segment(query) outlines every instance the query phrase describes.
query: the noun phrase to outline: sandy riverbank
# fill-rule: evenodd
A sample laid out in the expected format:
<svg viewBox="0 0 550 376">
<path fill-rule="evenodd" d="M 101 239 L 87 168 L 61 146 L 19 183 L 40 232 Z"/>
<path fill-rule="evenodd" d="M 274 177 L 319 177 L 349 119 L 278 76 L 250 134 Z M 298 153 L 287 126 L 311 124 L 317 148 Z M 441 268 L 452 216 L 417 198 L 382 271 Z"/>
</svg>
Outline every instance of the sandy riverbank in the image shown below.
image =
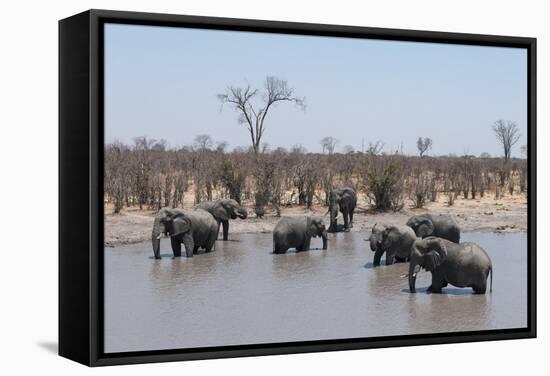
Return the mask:
<svg viewBox="0 0 550 376">
<path fill-rule="evenodd" d="M 355 214 L 353 231 L 369 231 L 375 223 L 404 224 L 411 215 L 424 212 L 449 214 L 455 217 L 463 231 L 494 232 L 527 232 L 527 199 L 522 194 L 497 200 L 489 196 L 476 200 L 457 198 L 453 206 L 448 206 L 444 196 L 436 202 L 429 202 L 424 209 L 411 209 L 408 204 L 401 212 L 377 213 L 367 209 L 366 203 L 360 203 Z M 109 246 L 132 243 L 149 240 L 155 211 L 126 208 L 119 214 L 112 214 L 112 209 L 107 206 L 105 220 L 105 244 Z M 248 207 L 250 215 L 247 220 L 234 220 L 230 222 L 230 233 L 271 232 L 273 228 L 279 219 L 272 212 L 261 219 L 255 217 L 252 208 Z M 324 216 L 327 210 L 325 207 L 318 206 L 310 210 L 297 206 L 283 208 L 282 216 L 303 216 L 307 215 Z M 329 218 L 327 214 L 324 219 L 328 227 Z M 191 203 L 185 206 L 193 207 Z M 340 216 L 339 223 L 343 223 Z"/>
</svg>

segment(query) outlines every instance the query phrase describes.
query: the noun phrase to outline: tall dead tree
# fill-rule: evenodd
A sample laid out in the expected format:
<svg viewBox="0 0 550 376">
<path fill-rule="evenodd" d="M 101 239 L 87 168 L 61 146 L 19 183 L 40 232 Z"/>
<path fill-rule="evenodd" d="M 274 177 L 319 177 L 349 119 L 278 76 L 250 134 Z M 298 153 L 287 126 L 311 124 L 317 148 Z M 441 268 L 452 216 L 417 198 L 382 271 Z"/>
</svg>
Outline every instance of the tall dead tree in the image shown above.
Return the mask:
<svg viewBox="0 0 550 376">
<path fill-rule="evenodd" d="M 260 145 L 262 137 L 265 130 L 265 120 L 269 110 L 278 102 L 292 102 L 303 109 L 305 109 L 305 98 L 301 98 L 294 95 L 294 89 L 288 86 L 287 81 L 269 75 L 265 80 L 263 89 L 254 89 L 249 85 L 243 88 L 231 86 L 228 87 L 225 93 L 216 95 L 222 104 L 230 103 L 239 113 L 238 121 L 246 126 L 250 135 L 253 150 L 256 155 L 261 151 Z"/>
<path fill-rule="evenodd" d="M 329 156 L 333 154 L 336 146 L 339 142 L 338 140 L 333 137 L 329 136 L 325 137 L 320 140 L 320 145 L 321 143 L 323 153 L 328 152 Z"/>
<path fill-rule="evenodd" d="M 430 138 L 426 137 L 425 138 L 419 137 L 417 141 L 417 146 L 419 153 L 420 158 L 422 158 L 427 151 L 431 149 L 432 145 L 432 141 Z"/>
<path fill-rule="evenodd" d="M 511 151 L 514 145 L 518 142 L 521 135 L 517 126 L 516 122 L 501 120 L 497 120 L 493 126 L 493 131 L 497 139 L 503 148 L 505 161 L 509 160 L 511 156 Z"/>
</svg>

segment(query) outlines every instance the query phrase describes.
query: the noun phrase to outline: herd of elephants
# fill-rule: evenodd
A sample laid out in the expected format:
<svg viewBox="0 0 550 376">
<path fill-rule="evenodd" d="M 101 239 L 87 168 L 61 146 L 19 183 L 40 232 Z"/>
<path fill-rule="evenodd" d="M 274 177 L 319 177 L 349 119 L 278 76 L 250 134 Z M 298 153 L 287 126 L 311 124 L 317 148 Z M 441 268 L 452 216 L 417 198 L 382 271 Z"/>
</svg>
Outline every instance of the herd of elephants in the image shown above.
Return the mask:
<svg viewBox="0 0 550 376">
<path fill-rule="evenodd" d="M 373 266 L 379 266 L 382 254 L 386 253 L 386 265 L 390 265 L 394 262 L 410 262 L 408 277 L 410 292 L 415 293 L 416 274 L 423 268 L 432 274 L 432 282 L 427 292 L 438 293 L 449 284 L 460 288 L 471 287 L 476 294 L 485 294 L 487 287 L 487 280 L 490 273 L 492 286 L 492 263 L 490 258 L 480 246 L 472 242 L 460 242 L 460 228 L 454 218 L 448 215 L 420 214 L 409 219 L 405 225 L 396 225 L 374 224 L 369 240 L 371 249 L 374 253 Z M 223 240 L 228 240 L 229 220 L 238 218 L 247 219 L 247 210 L 233 199 L 221 199 L 214 201 L 202 202 L 192 210 L 173 209 L 165 208 L 160 210 L 154 221 L 152 236 L 152 242 L 155 259 L 160 259 L 160 240 L 163 235 L 170 237 L 174 257 L 181 257 L 182 243 L 185 248 L 185 256 L 192 257 L 200 248 L 208 252 L 213 250 L 221 225 L 223 229 Z M 329 197 L 330 227 L 326 228 L 322 218 L 314 217 L 282 217 L 273 230 L 273 254 L 285 253 L 289 248 L 295 248 L 298 252 L 310 250 L 311 237 L 321 237 L 323 241 L 323 251 L 327 249 L 328 232 L 347 231 L 353 226 L 353 216 L 357 200 L 356 192 L 351 188 L 339 188 L 331 191 Z M 337 217 L 342 212 L 344 223 L 343 228 L 337 226 Z"/>
</svg>

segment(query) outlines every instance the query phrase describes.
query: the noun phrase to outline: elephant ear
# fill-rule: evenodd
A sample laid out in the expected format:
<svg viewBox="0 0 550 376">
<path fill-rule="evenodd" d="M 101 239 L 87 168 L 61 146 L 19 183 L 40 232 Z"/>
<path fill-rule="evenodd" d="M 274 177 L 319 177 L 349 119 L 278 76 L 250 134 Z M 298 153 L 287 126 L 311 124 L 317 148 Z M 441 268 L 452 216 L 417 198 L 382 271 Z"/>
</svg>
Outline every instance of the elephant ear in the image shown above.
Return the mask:
<svg viewBox="0 0 550 376">
<path fill-rule="evenodd" d="M 190 231 L 192 225 L 190 219 L 182 213 L 179 213 L 172 218 L 169 228 L 170 236 L 176 236 Z"/>
<path fill-rule="evenodd" d="M 306 234 L 310 237 L 315 237 L 317 234 L 317 227 L 315 223 L 310 217 L 306 217 Z"/>
<path fill-rule="evenodd" d="M 390 249 L 393 243 L 393 240 L 394 232 L 398 230 L 393 226 L 388 226 L 390 227 L 386 227 L 383 231 L 381 244 L 383 249 Z"/>
<path fill-rule="evenodd" d="M 420 220 L 420 224 L 416 230 L 416 235 L 423 238 L 427 237 L 432 235 L 434 231 L 434 225 L 430 218 L 425 217 L 421 217 Z"/>
<path fill-rule="evenodd" d="M 424 250 L 423 260 L 423 264 L 424 268 L 428 271 L 433 271 L 443 263 L 447 255 L 447 250 L 441 239 L 434 237 L 430 237 L 424 240 L 426 246 Z"/>
<path fill-rule="evenodd" d="M 218 202 L 212 207 L 211 212 L 211 214 L 218 220 L 222 221 L 226 221 L 230 219 L 230 212 L 222 202 Z"/>
</svg>

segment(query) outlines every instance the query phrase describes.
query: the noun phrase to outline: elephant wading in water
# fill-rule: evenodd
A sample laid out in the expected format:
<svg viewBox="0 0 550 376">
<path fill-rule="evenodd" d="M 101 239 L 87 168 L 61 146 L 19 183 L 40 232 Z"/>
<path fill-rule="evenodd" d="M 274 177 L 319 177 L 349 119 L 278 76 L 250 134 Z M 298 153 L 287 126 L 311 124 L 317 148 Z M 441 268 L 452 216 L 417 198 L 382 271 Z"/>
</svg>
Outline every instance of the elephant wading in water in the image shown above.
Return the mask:
<svg viewBox="0 0 550 376">
<path fill-rule="evenodd" d="M 185 247 L 187 257 L 191 257 L 197 252 L 199 248 L 204 248 L 208 253 L 213 249 L 217 236 L 219 227 L 216 221 L 210 213 L 202 209 L 197 209 L 189 211 L 184 211 L 177 209 L 170 209 L 164 208 L 159 211 L 154 221 L 152 233 L 152 243 L 154 255 L 156 259 L 160 259 L 160 239 L 163 234 L 170 236 L 174 257 L 181 257 L 181 244 L 183 243 Z"/>
<path fill-rule="evenodd" d="M 438 293 L 449 284 L 462 288 L 471 287 L 476 294 L 485 294 L 487 286 L 487 278 L 491 272 L 491 284 L 490 291 L 492 291 L 492 282 L 493 272 L 491 259 L 483 249 L 475 243 L 467 242 L 459 244 L 443 239 L 435 237 L 429 237 L 422 239 L 417 239 L 412 245 L 408 278 L 411 293 L 415 293 L 416 274 L 420 271 L 421 267 L 432 273 L 432 282 L 427 292 Z"/>
<path fill-rule="evenodd" d="M 298 251 L 308 251 L 310 247 L 311 238 L 321 236 L 323 241 L 323 250 L 327 250 L 327 232 L 323 220 L 319 218 L 304 217 L 300 217 L 296 218 L 283 218 L 278 222 L 273 231 L 273 253 L 284 253 L 290 248 L 294 248 Z"/>
<path fill-rule="evenodd" d="M 223 240 L 228 241 L 229 220 L 239 218 L 246 219 L 248 214 L 246 209 L 235 200 L 231 199 L 222 199 L 214 201 L 208 201 L 200 203 L 195 207 L 205 210 L 212 214 L 218 224 L 218 233 L 220 224 L 223 226 Z"/>
<path fill-rule="evenodd" d="M 337 232 L 337 217 L 339 212 L 341 212 L 344 220 L 344 231 L 348 231 L 353 225 L 353 216 L 357 201 L 357 197 L 354 189 L 348 187 L 344 188 L 334 189 L 329 193 L 329 205 L 330 221 L 329 232 Z"/>
<path fill-rule="evenodd" d="M 394 258 L 398 262 L 408 261 L 413 243 L 417 238 L 413 230 L 407 226 L 392 226 L 381 224 L 375 224 L 369 237 L 370 247 L 374 253 L 373 266 L 379 266 L 381 257 L 386 252 L 386 265 L 390 265 L 393 264 Z"/>
<path fill-rule="evenodd" d="M 442 215 L 422 214 L 411 217 L 406 224 L 413 229 L 417 236 L 423 238 L 430 236 L 440 237 L 456 243 L 460 243 L 460 228 L 454 218 L 448 215 Z"/>
</svg>

